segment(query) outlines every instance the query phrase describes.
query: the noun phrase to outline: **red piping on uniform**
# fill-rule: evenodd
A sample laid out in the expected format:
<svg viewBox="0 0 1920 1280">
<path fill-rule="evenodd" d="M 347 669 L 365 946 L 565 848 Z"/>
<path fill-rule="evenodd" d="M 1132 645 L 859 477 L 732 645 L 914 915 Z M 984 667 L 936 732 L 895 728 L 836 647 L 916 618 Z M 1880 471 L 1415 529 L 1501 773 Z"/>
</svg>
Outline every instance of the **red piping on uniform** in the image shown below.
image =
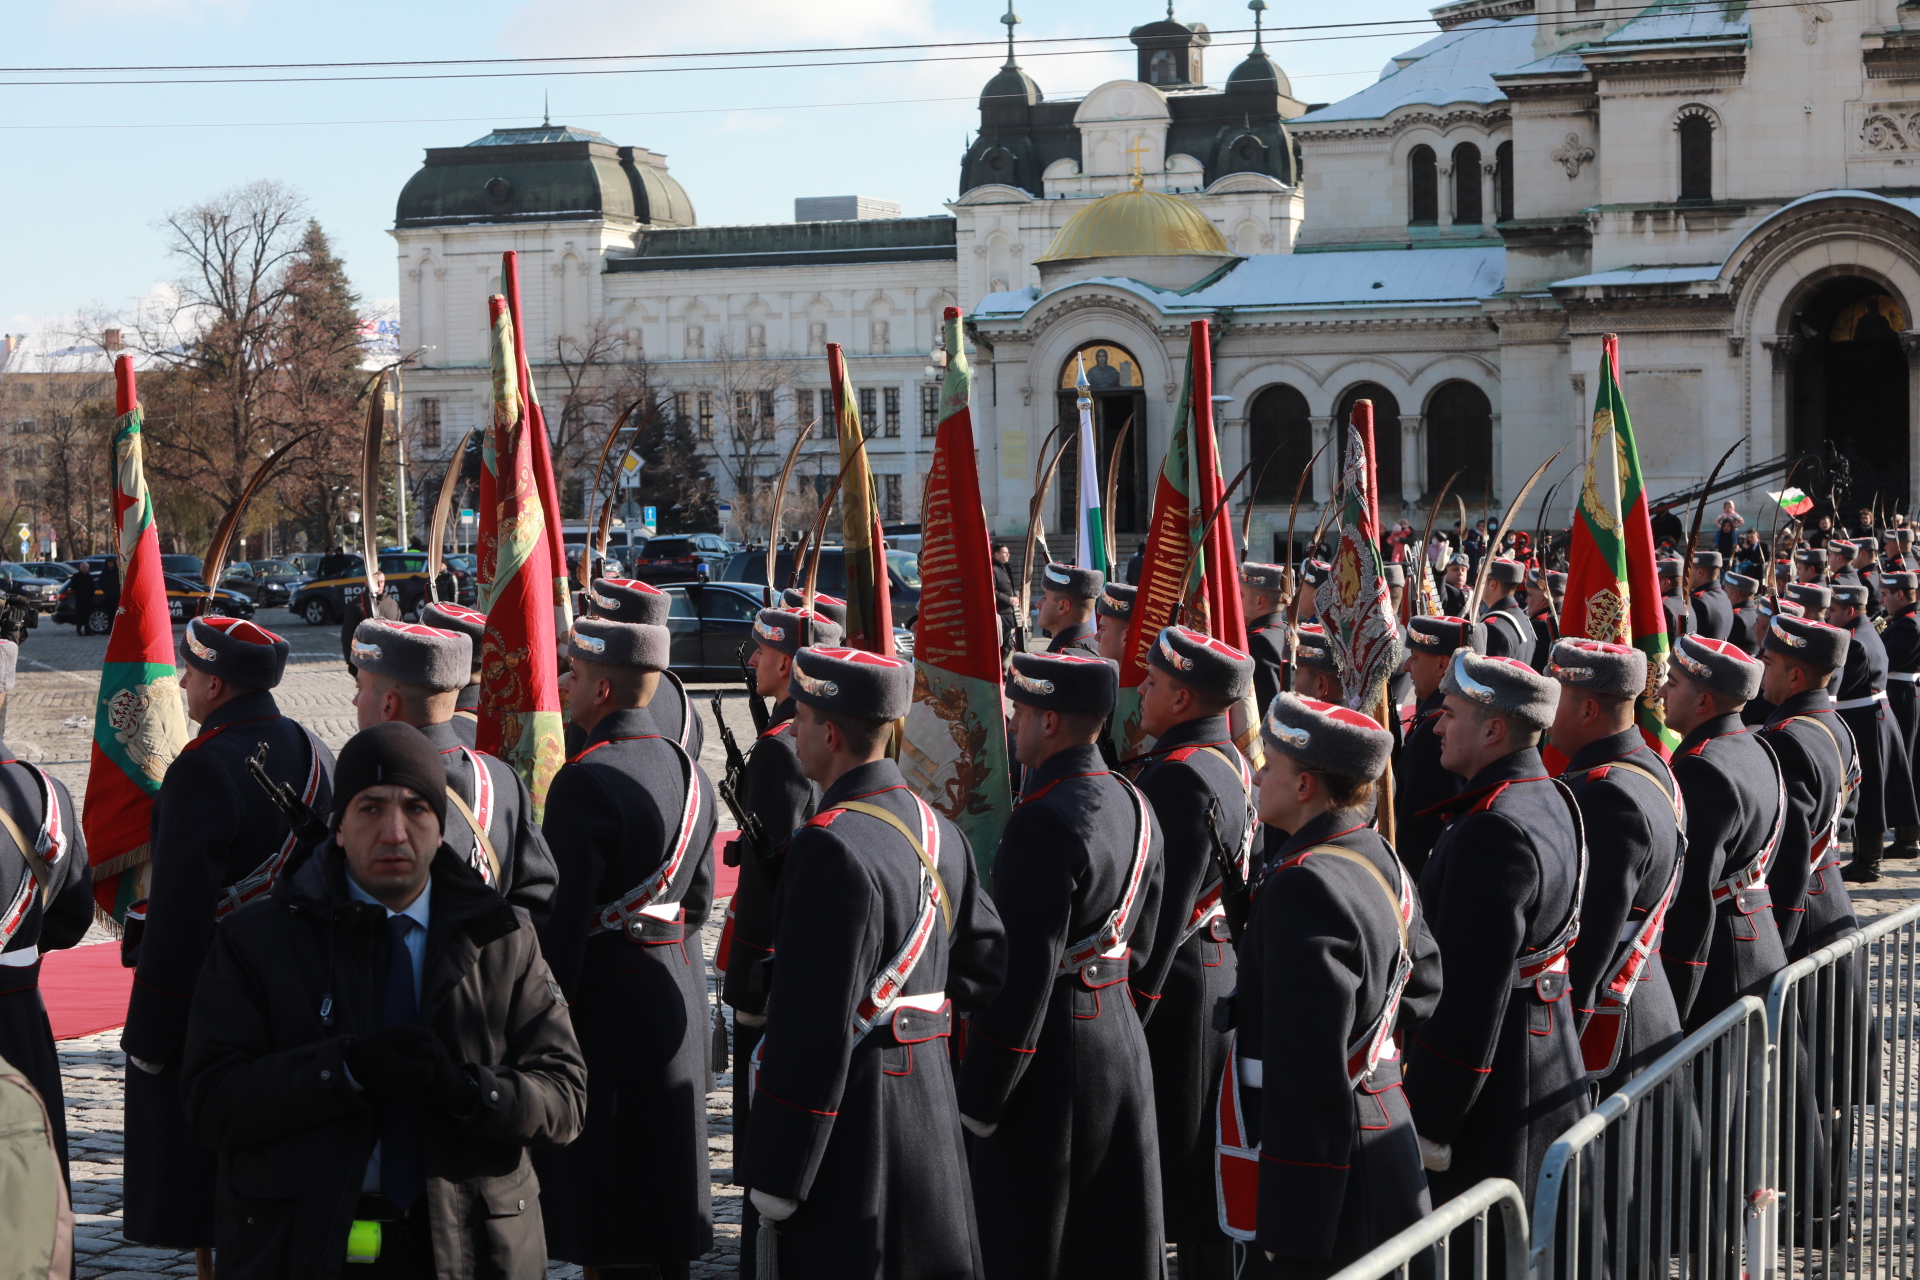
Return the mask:
<svg viewBox="0 0 1920 1280">
<path fill-rule="evenodd" d="M 1487 1074 L 1491 1072 L 1491 1067 L 1476 1067 L 1442 1053 L 1436 1049 L 1421 1036 L 1417 1036 L 1417 1041 L 1435 1056 L 1447 1062 L 1478 1074 Z"/>
<path fill-rule="evenodd" d="M 794 1104 L 768 1092 L 763 1086 L 756 1083 L 754 1092 L 756 1096 L 765 1096 L 771 1100 L 808 1114 L 830 1118 L 837 1117 L 838 1111 L 822 1111 Z"/>
<path fill-rule="evenodd" d="M 1036 1052 L 1038 1048 L 1020 1048 L 998 1041 L 974 1025 L 971 1033 L 999 1047 L 1014 1053 L 1025 1054 L 1031 1054 Z"/>
</svg>

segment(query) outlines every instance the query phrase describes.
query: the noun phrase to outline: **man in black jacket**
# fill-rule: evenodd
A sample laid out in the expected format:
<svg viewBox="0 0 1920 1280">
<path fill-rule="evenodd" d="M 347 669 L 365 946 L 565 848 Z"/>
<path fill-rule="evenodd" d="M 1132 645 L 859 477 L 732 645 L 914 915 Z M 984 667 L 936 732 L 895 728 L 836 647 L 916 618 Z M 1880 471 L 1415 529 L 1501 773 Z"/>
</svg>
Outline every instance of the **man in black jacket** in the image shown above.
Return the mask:
<svg viewBox="0 0 1920 1280">
<path fill-rule="evenodd" d="M 1841 875 L 1850 882 L 1871 883 L 1877 880 L 1887 830 L 1891 829 L 1897 843 L 1886 855 L 1901 858 L 1920 856 L 1920 803 L 1916 802 L 1914 776 L 1887 694 L 1889 662 L 1881 635 L 1864 613 L 1867 589 L 1856 582 L 1837 582 L 1824 621 L 1852 634 L 1847 660 L 1833 691 L 1836 711 L 1854 732 L 1863 776 L 1851 817 L 1852 859 Z"/>
<path fill-rule="evenodd" d="M 270 690 L 280 683 L 289 650 L 286 641 L 252 622 L 223 618 L 190 619 L 181 636 L 187 716 L 201 728 L 169 766 L 151 812 L 153 858 L 143 937 L 132 960 L 137 965 L 121 1044 L 127 1056 L 125 1143 L 125 1231 L 130 1241 L 172 1249 L 211 1248 L 214 1237 L 215 1155 L 197 1141 L 181 1106 L 180 1065 L 191 1004 L 217 920 L 270 890 L 296 843 L 289 822 L 248 774 L 245 762 L 265 746 L 268 775 L 323 813 L 331 802 L 332 755 L 311 731 L 281 713 Z"/>
<path fill-rule="evenodd" d="M 1728 639 L 1733 622 L 1732 604 L 1720 584 L 1722 557 L 1718 551 L 1695 552 L 1690 573 L 1691 605 L 1691 621 L 1690 632 L 1715 639 Z"/>
<path fill-rule="evenodd" d="M 1441 742 L 1436 730 L 1445 697 L 1441 684 L 1454 652 L 1463 647 L 1478 655 L 1485 651 L 1485 626 L 1461 617 L 1418 617 L 1411 619 L 1406 634 L 1408 653 L 1403 667 L 1411 680 L 1416 701 L 1412 722 L 1403 737 L 1394 763 L 1395 848 L 1410 874 L 1418 880 L 1434 844 L 1446 825 L 1446 819 L 1432 810 L 1459 794 L 1462 778 L 1441 764 Z"/>
<path fill-rule="evenodd" d="M 1760 580 L 1741 572 L 1727 572 L 1723 578 L 1731 612 L 1730 625 L 1726 638 L 1747 653 L 1758 655 L 1763 637 L 1763 625 L 1756 597 L 1761 588 Z"/>
<path fill-rule="evenodd" d="M 183 1069 L 188 1111 L 200 1140 L 221 1152 L 219 1270 L 229 1280 L 305 1278 L 538 1275 L 547 1254 L 528 1146 L 566 1144 L 579 1132 L 586 1105 L 585 1068 L 566 1009 L 526 919 L 506 905 L 441 838 L 447 785 L 439 754 L 416 729 L 388 722 L 358 734 L 340 755 L 330 837 L 299 867 L 218 929 L 193 1005 Z"/>
<path fill-rule="evenodd" d="M 1016 638 L 1016 612 L 1018 600 L 1010 570 L 1011 551 L 1006 543 L 996 540 L 992 549 L 993 578 L 997 610 L 1001 631 L 1001 647 L 1003 654 L 1011 650 Z"/>
<path fill-rule="evenodd" d="M 457 691 L 451 724 L 461 744 L 469 748 L 476 746 L 478 714 L 481 688 L 481 660 L 487 619 L 485 613 L 450 602 L 434 602 L 423 606 L 420 616 L 424 624 L 465 635 L 471 642 L 471 669 L 468 682 Z"/>
<path fill-rule="evenodd" d="M 1285 611 L 1288 601 L 1285 569 L 1277 565 L 1246 562 L 1240 568 L 1241 593 L 1248 634 L 1247 650 L 1255 663 L 1253 684 L 1256 706 L 1264 710 L 1277 694 L 1290 688 L 1289 656 L 1290 634 Z"/>
<path fill-rule="evenodd" d="M 1499 555 L 1488 567 L 1487 595 L 1497 597 L 1490 603 L 1483 603 L 1481 619 L 1486 628 L 1486 653 L 1491 656 L 1509 656 L 1529 664 L 1535 647 L 1535 637 L 1531 621 L 1518 597 L 1525 585 L 1526 568 L 1520 561 Z"/>
<path fill-rule="evenodd" d="M 1066 564 L 1048 563 L 1043 572 L 1043 594 L 1037 625 L 1051 636 L 1047 652 L 1072 651 L 1097 657 L 1098 649 L 1094 621 L 1096 603 L 1105 585 L 1104 575 L 1100 571 Z"/>
<path fill-rule="evenodd" d="M 594 617 L 621 623 L 667 628 L 674 597 L 650 584 L 636 580 L 596 578 L 585 596 Z M 704 722 L 693 708 L 680 678 L 669 669 L 659 671 L 659 684 L 647 709 L 660 733 L 675 740 L 692 758 L 699 759 L 704 749 Z"/>
</svg>

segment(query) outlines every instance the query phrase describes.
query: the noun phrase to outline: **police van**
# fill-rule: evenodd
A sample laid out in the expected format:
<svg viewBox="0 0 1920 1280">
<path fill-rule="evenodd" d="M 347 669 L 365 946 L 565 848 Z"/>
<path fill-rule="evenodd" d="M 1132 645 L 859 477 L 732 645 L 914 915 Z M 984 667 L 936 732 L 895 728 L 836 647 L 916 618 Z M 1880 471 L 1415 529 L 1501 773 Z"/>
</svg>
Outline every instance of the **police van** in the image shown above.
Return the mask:
<svg viewBox="0 0 1920 1280">
<path fill-rule="evenodd" d="M 357 612 L 365 589 L 364 561 L 359 555 L 347 557 L 350 568 L 326 578 L 315 578 L 298 584 L 288 605 L 290 611 L 314 626 L 340 622 L 350 609 Z M 426 552 L 389 550 L 378 555 L 378 568 L 385 576 L 385 595 L 396 601 L 403 615 L 416 615 L 427 594 L 428 580 Z"/>
</svg>

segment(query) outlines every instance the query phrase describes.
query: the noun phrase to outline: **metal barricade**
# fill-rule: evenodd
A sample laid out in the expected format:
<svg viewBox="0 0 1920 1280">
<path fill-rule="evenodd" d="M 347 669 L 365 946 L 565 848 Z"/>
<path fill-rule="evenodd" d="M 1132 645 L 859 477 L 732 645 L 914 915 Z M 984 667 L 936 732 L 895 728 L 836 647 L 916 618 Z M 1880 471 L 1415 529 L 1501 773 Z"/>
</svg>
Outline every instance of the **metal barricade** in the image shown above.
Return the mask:
<svg viewBox="0 0 1920 1280">
<path fill-rule="evenodd" d="M 1721 1012 L 1596 1107 L 1548 1148 L 1534 1196 L 1531 1274 L 1539 1280 L 1744 1280 L 1747 1256 L 1760 1244 L 1750 1194 L 1764 1176 L 1765 1080 L 1767 1045 L 1765 1006 L 1749 995 Z"/>
<path fill-rule="evenodd" d="M 1920 1216 L 1920 1150 L 1913 1109 L 1920 1104 L 1920 1060 L 1910 1034 L 1916 988 L 1915 948 L 1920 941 L 1920 904 L 1877 920 L 1792 964 L 1775 976 L 1766 1001 L 1771 1048 L 1767 1113 L 1769 1158 L 1760 1198 L 1769 1203 L 1778 1198 L 1755 1278 L 1855 1274 L 1863 1280 L 1898 1280 L 1915 1275 L 1915 1235 Z"/>
<path fill-rule="evenodd" d="M 1453 1280 L 1453 1234 L 1470 1227 L 1471 1280 L 1526 1280 L 1528 1225 L 1524 1201 L 1513 1181 L 1497 1178 L 1484 1180 L 1333 1275 L 1332 1280 L 1379 1280 L 1391 1276 L 1399 1280 L 1409 1280 L 1414 1271 L 1433 1280 Z M 1499 1251 L 1503 1266 L 1497 1278 L 1489 1274 L 1489 1216 L 1498 1209 L 1504 1248 Z M 1431 1267 L 1422 1261 L 1429 1254 L 1434 1255 Z"/>
</svg>

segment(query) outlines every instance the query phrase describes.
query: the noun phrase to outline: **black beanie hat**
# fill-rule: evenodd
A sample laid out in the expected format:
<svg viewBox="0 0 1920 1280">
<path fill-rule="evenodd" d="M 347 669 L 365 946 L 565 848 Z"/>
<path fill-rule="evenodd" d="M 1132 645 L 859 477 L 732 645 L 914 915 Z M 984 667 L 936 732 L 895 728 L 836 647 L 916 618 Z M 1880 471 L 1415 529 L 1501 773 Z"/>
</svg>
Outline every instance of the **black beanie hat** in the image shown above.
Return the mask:
<svg viewBox="0 0 1920 1280">
<path fill-rule="evenodd" d="M 419 729 L 400 721 L 389 721 L 362 731 L 349 740 L 339 754 L 334 769 L 331 826 L 337 832 L 348 805 L 357 794 L 373 786 L 400 785 L 415 791 L 431 806 L 444 832 L 447 789 L 445 766 L 438 751 Z"/>
</svg>

